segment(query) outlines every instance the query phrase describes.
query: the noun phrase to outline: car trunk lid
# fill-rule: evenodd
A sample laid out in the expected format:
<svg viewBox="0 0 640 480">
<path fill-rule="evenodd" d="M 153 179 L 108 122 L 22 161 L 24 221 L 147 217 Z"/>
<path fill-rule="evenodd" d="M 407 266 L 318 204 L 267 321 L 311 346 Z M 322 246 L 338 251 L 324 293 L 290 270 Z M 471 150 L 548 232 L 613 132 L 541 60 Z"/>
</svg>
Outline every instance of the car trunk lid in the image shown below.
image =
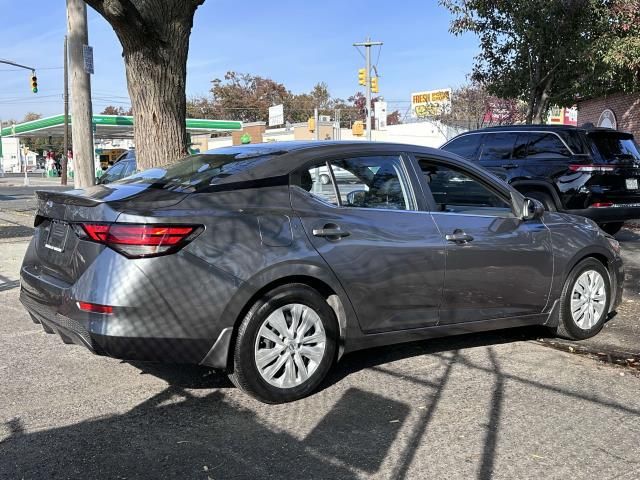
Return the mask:
<svg viewBox="0 0 640 480">
<path fill-rule="evenodd" d="M 150 185 L 130 185 L 111 184 L 95 186 L 82 190 L 73 190 L 65 192 L 36 191 L 37 207 L 35 222 L 34 243 L 40 267 L 44 273 L 72 284 L 106 247 L 97 243 L 81 240 L 76 233 L 81 224 L 94 222 L 107 223 L 115 223 L 123 211 L 145 212 L 174 205 L 185 199 L 188 194 L 155 189 Z"/>
</svg>

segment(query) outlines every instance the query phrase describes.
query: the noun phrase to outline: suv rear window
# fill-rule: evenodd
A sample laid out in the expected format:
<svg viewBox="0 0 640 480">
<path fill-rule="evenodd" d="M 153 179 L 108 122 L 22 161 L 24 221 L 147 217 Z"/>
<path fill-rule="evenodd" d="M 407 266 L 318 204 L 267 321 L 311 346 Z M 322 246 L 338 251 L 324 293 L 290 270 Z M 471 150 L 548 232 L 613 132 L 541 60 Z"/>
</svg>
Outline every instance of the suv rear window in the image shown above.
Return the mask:
<svg viewBox="0 0 640 480">
<path fill-rule="evenodd" d="M 224 183 L 227 178 L 261 164 L 274 156 L 273 154 L 253 154 L 241 153 L 239 154 L 203 154 L 193 155 L 173 164 L 161 167 L 157 167 L 142 171 L 118 182 L 126 184 L 145 184 L 152 188 L 156 188 L 182 192 L 195 192 L 212 185 Z"/>
<path fill-rule="evenodd" d="M 629 159 L 640 161 L 640 149 L 634 140 L 632 135 L 628 134 L 612 132 L 593 132 L 588 135 L 593 141 L 603 159 L 607 161 L 611 161 Z"/>
</svg>

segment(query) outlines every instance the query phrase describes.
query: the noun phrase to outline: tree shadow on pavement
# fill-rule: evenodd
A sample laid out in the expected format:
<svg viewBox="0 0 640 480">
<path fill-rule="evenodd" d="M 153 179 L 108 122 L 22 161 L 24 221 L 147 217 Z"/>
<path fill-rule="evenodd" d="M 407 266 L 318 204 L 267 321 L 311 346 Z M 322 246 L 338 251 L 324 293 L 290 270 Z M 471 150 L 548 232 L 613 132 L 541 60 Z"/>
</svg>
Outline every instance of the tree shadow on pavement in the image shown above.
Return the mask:
<svg viewBox="0 0 640 480">
<path fill-rule="evenodd" d="M 193 478 L 338 478 L 342 479 L 357 478 L 357 473 L 374 474 L 386 456 L 410 410 L 405 404 L 354 388 L 347 390 L 333 407 L 311 431 L 301 439 L 257 419 L 256 414 L 229 401 L 223 392 L 217 390 L 200 398 L 179 387 L 169 387 L 126 413 L 85 421 L 69 426 L 27 433 L 12 429 L 10 436 L 0 444 L 0 478 Z M 390 423 L 386 417 L 399 420 Z"/>
</svg>

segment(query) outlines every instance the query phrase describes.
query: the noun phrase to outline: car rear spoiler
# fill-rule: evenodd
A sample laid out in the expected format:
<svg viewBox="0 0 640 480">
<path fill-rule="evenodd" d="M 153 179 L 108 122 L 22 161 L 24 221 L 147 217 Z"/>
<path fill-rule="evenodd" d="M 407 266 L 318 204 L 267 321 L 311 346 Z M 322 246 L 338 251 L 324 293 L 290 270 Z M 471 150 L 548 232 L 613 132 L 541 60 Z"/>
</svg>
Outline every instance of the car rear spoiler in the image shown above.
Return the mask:
<svg viewBox="0 0 640 480">
<path fill-rule="evenodd" d="M 58 192 L 42 190 L 39 190 L 35 192 L 37 200 L 43 202 L 50 201 L 58 204 L 73 205 L 87 207 L 94 207 L 99 205 L 104 202 L 98 200 L 75 194 L 72 192 L 81 192 L 81 190 L 73 190 L 65 192 Z"/>
</svg>

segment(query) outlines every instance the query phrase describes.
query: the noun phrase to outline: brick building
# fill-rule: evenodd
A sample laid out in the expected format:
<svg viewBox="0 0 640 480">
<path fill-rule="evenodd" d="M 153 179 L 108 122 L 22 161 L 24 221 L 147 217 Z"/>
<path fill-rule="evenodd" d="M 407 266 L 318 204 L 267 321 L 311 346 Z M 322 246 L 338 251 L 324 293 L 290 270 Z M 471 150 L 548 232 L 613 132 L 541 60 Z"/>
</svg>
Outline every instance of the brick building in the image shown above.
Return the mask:
<svg viewBox="0 0 640 480">
<path fill-rule="evenodd" d="M 579 127 L 585 123 L 591 123 L 596 126 L 603 126 L 616 128 L 618 130 L 632 133 L 638 139 L 640 139 L 640 93 L 630 94 L 615 93 L 610 95 L 596 98 L 586 99 L 578 102 L 578 123 Z"/>
</svg>

